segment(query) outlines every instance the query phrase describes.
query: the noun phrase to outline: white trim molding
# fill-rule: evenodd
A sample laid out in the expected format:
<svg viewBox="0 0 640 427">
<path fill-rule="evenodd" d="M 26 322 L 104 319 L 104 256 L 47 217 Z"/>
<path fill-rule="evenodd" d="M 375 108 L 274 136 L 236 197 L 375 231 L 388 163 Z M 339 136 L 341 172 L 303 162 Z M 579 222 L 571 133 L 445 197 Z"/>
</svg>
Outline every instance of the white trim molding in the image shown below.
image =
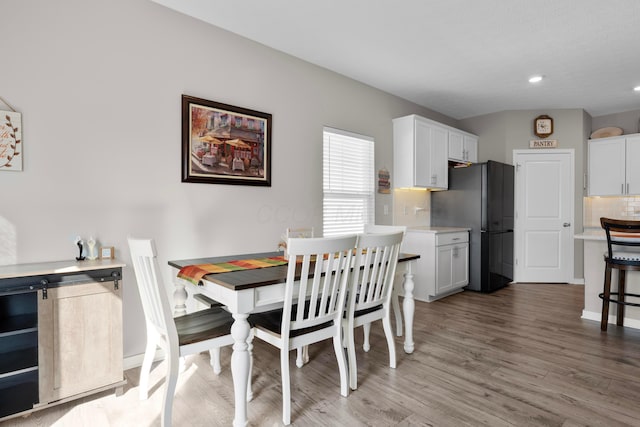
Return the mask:
<svg viewBox="0 0 640 427">
<path fill-rule="evenodd" d="M 134 355 L 125 357 L 123 360 L 123 368 L 125 371 L 129 369 L 140 367 L 142 364 L 144 356 L 144 353 Z M 165 356 L 163 349 L 158 348 L 154 358 L 154 362 L 161 361 L 159 360 L 164 360 Z"/>
<path fill-rule="evenodd" d="M 583 310 L 581 318 L 583 319 L 596 321 L 599 322 L 601 321 L 601 312 L 592 312 Z M 624 327 L 636 329 L 640 329 L 640 319 L 633 319 L 625 317 L 624 322 Z M 608 319 L 608 324 L 616 324 L 616 315 L 610 315 Z"/>
</svg>

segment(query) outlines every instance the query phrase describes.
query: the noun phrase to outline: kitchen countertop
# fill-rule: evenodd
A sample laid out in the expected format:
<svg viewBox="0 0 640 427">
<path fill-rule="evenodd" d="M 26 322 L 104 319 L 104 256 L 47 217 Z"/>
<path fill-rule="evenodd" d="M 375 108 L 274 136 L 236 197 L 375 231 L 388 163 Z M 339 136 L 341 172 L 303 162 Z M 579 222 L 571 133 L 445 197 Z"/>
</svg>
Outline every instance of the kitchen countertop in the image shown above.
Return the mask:
<svg viewBox="0 0 640 427">
<path fill-rule="evenodd" d="M 601 228 L 595 228 L 591 229 L 585 229 L 582 233 L 574 235 L 575 239 L 595 241 L 606 241 L 606 236 L 604 230 Z"/>
<path fill-rule="evenodd" d="M 583 233 L 574 235 L 574 239 L 581 239 L 587 241 L 601 241 L 606 242 L 606 235 L 604 229 L 586 229 Z M 640 237 L 637 235 L 621 233 L 617 233 L 611 232 L 612 240 L 638 240 Z"/>
<path fill-rule="evenodd" d="M 448 227 L 426 226 L 418 226 L 414 227 L 408 227 L 407 230 L 408 231 L 420 232 L 437 234 L 440 233 L 447 233 L 462 232 L 469 231 L 471 228 L 457 227 Z"/>
</svg>

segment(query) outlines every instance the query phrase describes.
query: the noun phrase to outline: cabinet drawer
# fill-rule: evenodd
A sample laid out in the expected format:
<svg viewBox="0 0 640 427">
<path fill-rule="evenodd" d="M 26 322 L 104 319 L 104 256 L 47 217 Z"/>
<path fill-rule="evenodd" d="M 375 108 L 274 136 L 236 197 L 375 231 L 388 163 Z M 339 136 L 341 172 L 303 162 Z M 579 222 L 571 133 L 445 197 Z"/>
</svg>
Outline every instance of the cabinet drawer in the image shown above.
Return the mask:
<svg viewBox="0 0 640 427">
<path fill-rule="evenodd" d="M 440 246 L 465 242 L 468 242 L 469 238 L 468 236 L 468 232 L 457 232 L 453 233 L 441 233 L 436 235 L 436 246 Z"/>
</svg>

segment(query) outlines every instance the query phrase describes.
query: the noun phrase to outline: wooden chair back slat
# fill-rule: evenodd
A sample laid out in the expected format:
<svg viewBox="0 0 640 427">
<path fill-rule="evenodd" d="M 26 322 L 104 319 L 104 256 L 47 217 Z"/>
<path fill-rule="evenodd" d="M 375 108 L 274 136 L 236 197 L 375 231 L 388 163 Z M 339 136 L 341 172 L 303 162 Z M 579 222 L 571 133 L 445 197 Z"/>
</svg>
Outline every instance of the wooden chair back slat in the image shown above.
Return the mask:
<svg viewBox="0 0 640 427">
<path fill-rule="evenodd" d="M 144 314 L 148 325 L 153 327 L 160 335 L 165 336 L 169 339 L 175 339 L 177 343 L 177 333 L 167 293 L 164 288 L 157 260 L 157 255 L 154 242 L 150 239 L 133 239 L 129 238 L 129 245 L 139 293 L 143 307 Z"/>
<path fill-rule="evenodd" d="M 344 306 L 347 283 L 353 250 L 356 242 L 356 236 L 334 238 L 293 238 L 288 240 L 288 248 L 289 262 L 286 286 L 282 327 L 282 335 L 286 336 L 290 331 L 313 327 L 334 320 L 340 316 Z M 292 312 L 296 303 L 298 304 L 294 318 Z"/>
<path fill-rule="evenodd" d="M 386 234 L 364 234 L 359 236 L 356 251 L 351 280 L 350 291 L 352 296 L 349 301 L 350 305 L 349 309 L 351 312 L 375 307 L 384 304 L 389 304 L 401 244 L 403 237 L 403 232 Z"/>
</svg>

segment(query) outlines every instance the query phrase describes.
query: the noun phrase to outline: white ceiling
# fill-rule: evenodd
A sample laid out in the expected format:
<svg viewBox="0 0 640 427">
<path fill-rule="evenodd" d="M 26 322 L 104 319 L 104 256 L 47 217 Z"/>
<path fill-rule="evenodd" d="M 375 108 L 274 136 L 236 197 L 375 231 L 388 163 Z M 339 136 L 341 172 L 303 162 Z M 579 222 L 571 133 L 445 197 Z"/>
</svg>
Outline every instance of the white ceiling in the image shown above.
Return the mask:
<svg viewBox="0 0 640 427">
<path fill-rule="evenodd" d="M 318 0 L 152 0 L 159 3 L 265 45 L 427 107 L 456 119 L 461 119 L 504 110 L 582 108 L 593 116 L 640 109 L 640 92 L 633 92 L 633 87 L 640 85 L 640 0 Z M 536 73 L 546 77 L 540 84 L 532 85 L 526 80 Z"/>
</svg>

